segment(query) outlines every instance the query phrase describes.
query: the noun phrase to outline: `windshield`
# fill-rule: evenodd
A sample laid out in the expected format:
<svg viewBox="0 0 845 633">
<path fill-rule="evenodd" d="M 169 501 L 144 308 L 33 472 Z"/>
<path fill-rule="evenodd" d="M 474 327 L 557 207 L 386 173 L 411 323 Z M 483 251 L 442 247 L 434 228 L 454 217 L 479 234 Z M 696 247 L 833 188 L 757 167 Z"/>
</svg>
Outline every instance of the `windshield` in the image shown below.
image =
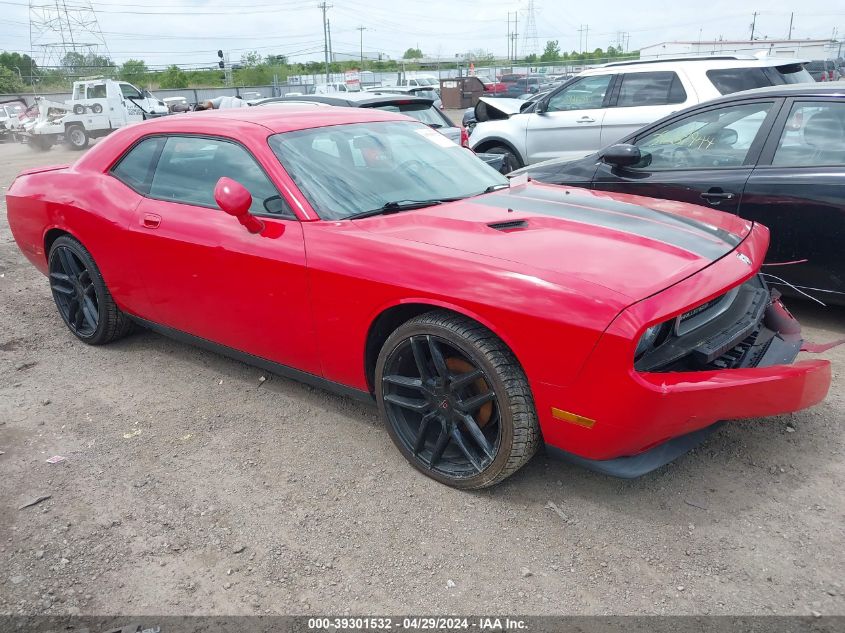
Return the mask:
<svg viewBox="0 0 845 633">
<path fill-rule="evenodd" d="M 507 184 L 507 179 L 468 151 L 423 124 L 403 120 L 322 127 L 279 134 L 270 137 L 269 145 L 288 173 L 321 218 L 336 220 L 378 208 L 395 201 L 417 201 L 471 197 L 482 193 L 490 187 Z"/>
</svg>

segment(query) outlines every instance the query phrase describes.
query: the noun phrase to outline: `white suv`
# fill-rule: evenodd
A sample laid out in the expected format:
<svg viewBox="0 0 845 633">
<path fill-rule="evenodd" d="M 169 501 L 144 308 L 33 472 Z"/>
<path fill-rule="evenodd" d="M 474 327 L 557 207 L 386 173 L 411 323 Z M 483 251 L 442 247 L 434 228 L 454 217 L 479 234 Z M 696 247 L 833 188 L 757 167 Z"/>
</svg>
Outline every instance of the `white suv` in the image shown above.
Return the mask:
<svg viewBox="0 0 845 633">
<path fill-rule="evenodd" d="M 814 81 L 801 61 L 772 58 L 719 56 L 611 63 L 585 71 L 532 104 L 522 105 L 522 110 L 513 114 L 514 100 L 483 99 L 484 107 L 476 109 L 477 122 L 470 137 L 470 145 L 473 151 L 504 154 L 513 169 L 552 158 L 577 159 L 616 141 L 645 125 L 681 109 L 727 94 L 758 87 Z"/>
</svg>

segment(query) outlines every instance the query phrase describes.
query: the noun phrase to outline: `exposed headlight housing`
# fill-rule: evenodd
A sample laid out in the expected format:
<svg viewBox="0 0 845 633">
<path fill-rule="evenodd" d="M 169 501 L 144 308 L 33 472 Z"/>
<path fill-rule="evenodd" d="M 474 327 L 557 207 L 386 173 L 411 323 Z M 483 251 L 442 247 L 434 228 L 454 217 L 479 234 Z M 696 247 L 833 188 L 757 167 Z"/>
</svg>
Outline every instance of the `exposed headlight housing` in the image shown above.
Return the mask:
<svg viewBox="0 0 845 633">
<path fill-rule="evenodd" d="M 644 332 L 639 341 L 635 350 L 635 359 L 639 358 L 661 340 L 666 337 L 663 336 L 669 323 L 665 322 L 651 326 Z"/>
</svg>

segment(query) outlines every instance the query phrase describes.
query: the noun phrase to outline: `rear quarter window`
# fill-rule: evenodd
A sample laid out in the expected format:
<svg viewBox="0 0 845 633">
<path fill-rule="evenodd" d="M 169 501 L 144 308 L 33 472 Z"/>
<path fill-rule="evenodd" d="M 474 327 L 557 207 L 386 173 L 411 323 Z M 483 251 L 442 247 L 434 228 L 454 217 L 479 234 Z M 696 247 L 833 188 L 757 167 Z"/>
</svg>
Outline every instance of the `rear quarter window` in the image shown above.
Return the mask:
<svg viewBox="0 0 845 633">
<path fill-rule="evenodd" d="M 135 145 L 120 158 L 118 162 L 111 170 L 113 176 L 141 194 L 146 196 L 149 192 L 155 166 L 165 141 L 164 137 L 155 137 L 145 139 Z"/>
<path fill-rule="evenodd" d="M 720 93 L 724 95 L 747 90 L 777 85 L 812 82 L 812 78 L 801 64 L 785 64 L 780 66 L 762 67 L 751 67 L 727 69 L 713 69 L 706 72 L 707 76 Z"/>
</svg>

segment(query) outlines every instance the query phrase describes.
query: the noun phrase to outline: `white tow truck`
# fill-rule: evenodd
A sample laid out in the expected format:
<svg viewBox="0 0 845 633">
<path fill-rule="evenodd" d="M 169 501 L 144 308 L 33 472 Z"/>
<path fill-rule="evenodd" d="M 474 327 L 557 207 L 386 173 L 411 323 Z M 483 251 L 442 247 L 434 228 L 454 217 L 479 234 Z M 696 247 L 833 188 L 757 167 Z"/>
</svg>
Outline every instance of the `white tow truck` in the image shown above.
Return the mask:
<svg viewBox="0 0 845 633">
<path fill-rule="evenodd" d="M 147 91 L 141 91 L 130 83 L 110 79 L 96 78 L 74 82 L 72 99 L 63 103 L 51 101 L 41 97 L 36 97 L 38 115 L 22 125 L 22 134 L 30 146 L 35 149 L 45 151 L 63 138 L 72 149 L 81 150 L 87 146 L 90 139 L 104 136 L 118 128 L 150 118 L 167 115 L 169 111 L 167 106 Z"/>
</svg>

